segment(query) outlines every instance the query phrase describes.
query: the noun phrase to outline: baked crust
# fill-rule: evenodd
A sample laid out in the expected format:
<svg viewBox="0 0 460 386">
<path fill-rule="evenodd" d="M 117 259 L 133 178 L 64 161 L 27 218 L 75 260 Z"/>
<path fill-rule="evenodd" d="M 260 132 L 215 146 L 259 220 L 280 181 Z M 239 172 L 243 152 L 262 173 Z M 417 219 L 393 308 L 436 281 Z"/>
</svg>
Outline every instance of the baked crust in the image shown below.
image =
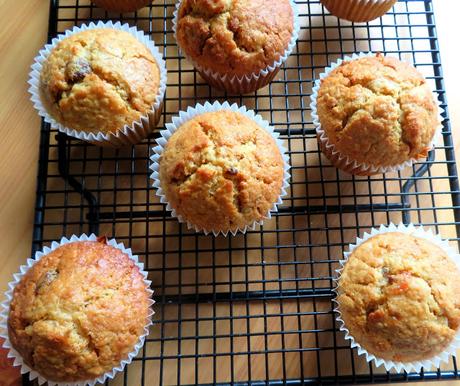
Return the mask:
<svg viewBox="0 0 460 386">
<path fill-rule="evenodd" d="M 426 157 L 436 129 L 439 124 L 438 109 L 431 90 L 423 76 L 413 67 L 395 58 L 379 55 L 375 57 L 366 57 L 344 62 L 322 79 L 317 98 L 317 111 L 320 123 L 331 144 L 335 145 L 336 150 L 355 161 L 376 167 L 396 166 L 412 158 L 418 159 Z"/>
<path fill-rule="evenodd" d="M 47 379 L 55 381 L 69 382 L 93 379 L 109 371 L 127 357 L 134 348 L 147 322 L 149 305 L 149 297 L 143 277 L 135 263 L 122 251 L 103 242 L 87 241 L 66 244 L 44 256 L 27 272 L 15 288 L 10 308 L 8 323 L 9 336 L 13 346 L 21 355 L 25 363 Z"/>
<path fill-rule="evenodd" d="M 112 29 L 93 29 L 77 33 L 66 38 L 56 45 L 44 63 L 40 77 L 40 93 L 42 101 L 49 114 L 58 122 L 70 128 L 87 132 L 116 132 L 126 124 L 130 125 L 151 109 L 159 90 L 160 80 L 159 68 L 153 56 L 147 48 L 128 32 Z"/>
<path fill-rule="evenodd" d="M 258 72 L 273 64 L 282 56 L 287 48 L 292 37 L 294 23 L 292 6 L 288 0 L 183 0 L 179 10 L 176 35 L 178 43 L 187 55 L 196 63 L 205 69 L 209 69 L 220 74 L 240 77 Z"/>
<path fill-rule="evenodd" d="M 196 116 L 178 128 L 176 132 L 169 138 L 160 161 L 160 183 L 168 201 L 177 213 L 193 224 L 205 230 L 226 231 L 242 228 L 264 218 L 280 196 L 283 180 L 284 169 L 282 156 L 273 137 L 251 119 L 240 113 L 227 110 L 221 110 Z"/>
<path fill-rule="evenodd" d="M 427 240 L 396 232 L 375 235 L 355 249 L 351 254 L 339 279 L 338 298 L 339 307 L 346 327 L 357 342 L 370 353 L 382 359 L 406 362 L 424 360 L 441 353 L 452 341 L 459 327 L 460 321 L 460 292 L 459 269 L 441 248 Z"/>
</svg>

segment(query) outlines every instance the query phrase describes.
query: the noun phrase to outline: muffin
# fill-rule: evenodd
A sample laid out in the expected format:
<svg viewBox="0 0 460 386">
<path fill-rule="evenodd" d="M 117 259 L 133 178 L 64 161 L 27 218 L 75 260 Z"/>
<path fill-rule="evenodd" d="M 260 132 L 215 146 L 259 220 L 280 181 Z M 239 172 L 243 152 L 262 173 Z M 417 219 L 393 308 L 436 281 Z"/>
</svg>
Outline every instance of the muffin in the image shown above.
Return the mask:
<svg viewBox="0 0 460 386">
<path fill-rule="evenodd" d="M 432 234 L 418 236 L 407 232 L 392 231 L 376 234 L 360 244 L 349 253 L 338 281 L 337 294 L 337 302 L 344 328 L 356 343 L 369 354 L 387 362 L 412 364 L 418 371 L 422 361 L 429 361 L 439 367 L 433 359 L 442 354 L 454 341 L 459 331 L 460 317 L 460 288 L 458 263 L 453 260 L 447 250 L 431 240 Z"/>
<path fill-rule="evenodd" d="M 320 1 L 330 13 L 340 18 L 355 22 L 368 22 L 384 15 L 395 4 L 397 0 L 320 0 Z"/>
<path fill-rule="evenodd" d="M 32 263 L 14 288 L 8 314 L 8 335 L 11 346 L 18 352 L 24 363 L 46 380 L 56 382 L 73 382 L 93 380 L 107 374 L 117 366 L 119 371 L 136 354 L 143 342 L 149 324 L 150 314 L 151 294 L 142 272 L 133 257 L 118 247 L 109 244 L 103 239 L 71 242 L 59 246 Z"/>
<path fill-rule="evenodd" d="M 376 56 L 363 56 L 341 62 L 341 64 L 327 69 L 325 74 L 315 87 L 312 98 L 312 112 L 322 150 L 335 166 L 349 173 L 360 175 L 370 175 L 398 169 L 419 159 L 426 157 L 432 146 L 434 135 L 440 123 L 437 103 L 429 86 L 424 78 L 414 67 L 395 58 L 378 55 Z"/>
<path fill-rule="evenodd" d="M 108 11 L 121 12 L 130 12 L 135 11 L 148 5 L 151 3 L 151 0 L 92 0 L 94 4 Z"/>
<path fill-rule="evenodd" d="M 194 65 L 206 81 L 215 87 L 235 93 L 249 93 L 267 85 L 274 77 L 294 46 L 297 38 L 298 30 L 294 3 L 288 0 L 219 0 L 212 2 L 205 0 L 183 0 L 177 5 L 178 10 L 175 16 L 174 25 L 177 42 L 184 54 Z"/>
<path fill-rule="evenodd" d="M 154 148 L 158 158 L 152 157 L 156 165 L 151 167 L 155 172 L 153 178 L 159 183 L 154 185 L 159 188 L 157 194 L 161 196 L 180 221 L 184 221 L 199 231 L 227 234 L 229 232 L 245 231 L 248 226 L 253 226 L 269 216 L 270 210 L 275 210 L 286 185 L 287 169 L 281 147 L 271 129 L 260 117 L 251 115 L 243 108 L 223 108 L 215 103 L 213 111 L 193 113 L 188 110 L 189 116 L 173 126 L 169 125 L 169 138 L 163 148 Z M 208 111 L 211 105 L 207 104 Z"/>
<path fill-rule="evenodd" d="M 96 25 L 77 27 L 72 31 L 60 36 L 51 46 L 46 46 L 35 60 L 38 67 L 33 67 L 31 83 L 31 91 L 35 105 L 41 115 L 55 127 L 71 136 L 101 144 L 109 143 L 116 145 L 138 142 L 150 134 L 160 117 L 163 96 L 166 85 L 166 70 L 158 50 L 144 34 L 126 25 L 100 22 Z"/>
</svg>

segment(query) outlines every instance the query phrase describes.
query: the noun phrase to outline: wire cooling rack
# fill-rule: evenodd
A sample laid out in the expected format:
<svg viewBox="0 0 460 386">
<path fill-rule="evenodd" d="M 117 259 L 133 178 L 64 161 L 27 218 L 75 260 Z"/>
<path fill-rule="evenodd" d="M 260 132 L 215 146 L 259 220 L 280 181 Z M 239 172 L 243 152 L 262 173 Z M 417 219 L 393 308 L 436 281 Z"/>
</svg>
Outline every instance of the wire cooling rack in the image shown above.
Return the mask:
<svg viewBox="0 0 460 386">
<path fill-rule="evenodd" d="M 163 53 L 168 66 L 168 85 L 160 128 L 180 110 L 199 102 L 218 100 L 234 102 L 255 110 L 276 127 L 288 146 L 292 167 L 291 188 L 278 213 L 262 227 L 235 237 L 213 237 L 194 233 L 173 219 L 156 197 L 149 178 L 148 160 L 154 137 L 136 146 L 117 150 L 97 147 L 68 138 L 43 123 L 41 132 L 38 187 L 33 243 L 34 251 L 62 236 L 92 232 L 116 238 L 132 248 L 145 263 L 155 290 L 155 323 L 140 355 L 110 385 L 148 385 L 238 383 L 247 384 L 318 383 L 393 382 L 397 381 L 460 378 L 455 359 L 436 371 L 406 374 L 388 373 L 367 363 L 352 350 L 335 324 L 332 301 L 332 278 L 344 248 L 370 228 L 390 221 L 422 224 L 432 227 L 456 244 L 459 230 L 459 188 L 431 1 L 399 1 L 387 15 L 368 24 L 352 24 L 329 15 L 317 1 L 298 1 L 302 27 L 297 47 L 276 78 L 268 87 L 246 96 L 231 96 L 209 87 L 178 52 L 172 32 L 172 17 L 175 1 L 154 0 L 153 4 L 136 13 L 109 14 L 91 5 L 89 0 L 53 0 L 50 6 L 49 39 L 74 25 L 101 19 L 120 20 L 136 26 L 149 34 Z M 426 160 L 404 171 L 371 177 L 353 177 L 338 171 L 320 153 L 310 115 L 309 98 L 314 81 L 326 65 L 347 54 L 370 50 L 383 52 L 414 63 L 437 92 L 445 110 L 442 138 Z"/>
</svg>

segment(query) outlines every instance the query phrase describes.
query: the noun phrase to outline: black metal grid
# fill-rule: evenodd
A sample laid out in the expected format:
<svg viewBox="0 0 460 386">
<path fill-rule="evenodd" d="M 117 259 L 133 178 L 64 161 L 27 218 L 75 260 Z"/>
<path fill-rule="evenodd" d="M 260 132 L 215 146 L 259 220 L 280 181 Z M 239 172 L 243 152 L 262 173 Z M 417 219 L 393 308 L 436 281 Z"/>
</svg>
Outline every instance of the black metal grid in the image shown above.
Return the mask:
<svg viewBox="0 0 460 386">
<path fill-rule="evenodd" d="M 153 138 L 136 146 L 117 150 L 97 147 L 73 140 L 42 124 L 36 212 L 33 242 L 33 251 L 64 235 L 97 232 L 124 242 L 145 262 L 155 291 L 155 323 L 143 349 L 131 365 L 109 385 L 199 384 L 226 383 L 276 384 L 324 383 L 387 382 L 436 379 L 459 379 L 455 359 L 438 371 L 406 374 L 388 373 L 367 363 L 352 350 L 335 325 L 331 299 L 332 277 L 345 246 L 371 227 L 390 221 L 429 225 L 456 244 L 459 230 L 459 189 L 449 120 L 445 112 L 442 139 L 427 160 L 401 172 L 372 177 L 352 177 L 336 170 L 320 153 L 310 115 L 309 98 L 314 80 L 330 62 L 346 54 L 361 51 L 380 51 L 413 62 L 439 94 L 443 109 L 447 109 L 433 11 L 431 1 L 399 1 L 386 16 L 367 24 L 352 24 L 329 15 L 317 1 L 298 1 L 302 28 L 296 49 L 271 85 L 253 94 L 235 97 L 210 88 L 178 53 L 172 33 L 173 0 L 157 0 L 139 12 L 121 15 L 106 13 L 90 4 L 89 0 L 51 0 L 49 38 L 75 25 L 101 19 L 121 20 L 142 29 L 150 35 L 163 53 L 168 67 L 168 87 L 160 127 L 181 109 L 208 100 L 228 100 L 255 110 L 275 126 L 289 149 L 292 167 L 291 189 L 278 213 L 260 229 L 228 238 L 207 236 L 189 231 L 173 219 L 156 197 L 149 178 L 148 158 Z"/>
</svg>

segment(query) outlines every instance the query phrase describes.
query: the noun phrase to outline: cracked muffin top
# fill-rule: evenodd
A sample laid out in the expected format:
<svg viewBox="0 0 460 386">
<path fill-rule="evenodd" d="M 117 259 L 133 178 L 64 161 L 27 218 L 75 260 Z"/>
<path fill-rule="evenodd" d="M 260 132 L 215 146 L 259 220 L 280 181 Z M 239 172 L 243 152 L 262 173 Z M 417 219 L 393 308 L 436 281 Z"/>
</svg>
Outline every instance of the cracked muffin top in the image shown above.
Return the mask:
<svg viewBox="0 0 460 386">
<path fill-rule="evenodd" d="M 460 272 L 456 265 L 441 248 L 427 240 L 398 232 L 392 232 L 374 236 L 356 248 L 350 255 L 339 280 L 338 295 L 337 299 L 345 326 L 358 343 L 370 353 L 379 358 L 403 362 L 417 361 L 427 359 L 440 353 L 451 343 L 459 327 L 460 321 Z"/>
<path fill-rule="evenodd" d="M 47 379 L 55 381 L 70 382 L 93 379 L 109 371 L 127 357 L 138 341 L 148 318 L 149 306 L 149 294 L 139 269 L 128 255 L 116 248 L 108 245 L 103 241 L 86 241 L 66 244 L 44 256 L 27 272 L 15 288 L 9 314 L 8 323 L 9 336 L 13 346 L 21 355 L 25 363 Z"/>
<path fill-rule="evenodd" d="M 283 183 L 284 162 L 273 136 L 246 115 L 228 110 L 220 110 L 199 115 L 181 125 L 168 141 L 160 160 L 159 176 L 161 186 L 168 201 L 178 214 L 200 229 L 219 232 L 235 231 L 266 217 L 280 195 Z"/>
<path fill-rule="evenodd" d="M 187 56 L 197 64 L 205 69 L 209 69 L 220 74 L 240 77 L 260 71 L 273 64 L 283 55 L 288 46 L 292 36 L 294 25 L 294 19 L 293 10 L 289 0 L 183 0 L 179 9 L 176 34 L 178 43 Z"/>
<path fill-rule="evenodd" d="M 94 29 L 80 32 L 66 38 L 56 45 L 44 63 L 40 77 L 40 92 L 42 101 L 49 114 L 58 122 L 72 129 L 88 132 L 116 132 L 126 124 L 130 125 L 151 108 L 159 91 L 160 81 L 160 73 L 159 68 L 149 49 L 128 32 L 112 29 Z"/>
<path fill-rule="evenodd" d="M 338 151 L 352 160 L 376 167 L 396 166 L 412 158 L 416 159 L 426 157 L 436 129 L 439 124 L 438 109 L 431 90 L 423 76 L 412 66 L 395 58 L 379 55 L 375 57 L 366 57 L 344 62 L 322 79 L 317 98 L 317 111 L 320 123 L 328 138 Z"/>
</svg>

